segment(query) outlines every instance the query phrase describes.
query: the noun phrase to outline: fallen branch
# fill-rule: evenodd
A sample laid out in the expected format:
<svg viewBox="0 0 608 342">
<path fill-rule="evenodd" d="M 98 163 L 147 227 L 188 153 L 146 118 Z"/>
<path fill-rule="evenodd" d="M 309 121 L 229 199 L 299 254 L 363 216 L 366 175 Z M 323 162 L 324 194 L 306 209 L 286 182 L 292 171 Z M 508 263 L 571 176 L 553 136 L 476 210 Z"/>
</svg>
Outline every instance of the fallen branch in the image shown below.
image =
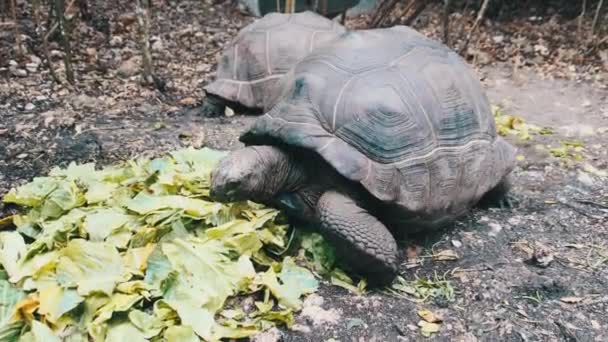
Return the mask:
<svg viewBox="0 0 608 342">
<path fill-rule="evenodd" d="M 58 78 L 53 65 L 51 59 L 49 51 L 48 42 L 49 37 L 54 33 L 58 26 L 57 22 L 55 24 L 51 26 L 50 30 L 44 35 L 42 43 L 43 45 L 43 50 L 52 79 L 58 84 L 62 83 L 59 78 Z"/>
<path fill-rule="evenodd" d="M 475 21 L 473 26 L 469 32 L 467 36 L 464 44 L 461 48 L 459 52 L 461 54 L 463 54 L 467 49 L 471 38 L 474 32 L 475 32 L 481 21 L 484 17 L 489 4 L 490 0 L 484 0 L 482 4 L 481 8 L 478 13 L 478 15 Z"/>
</svg>

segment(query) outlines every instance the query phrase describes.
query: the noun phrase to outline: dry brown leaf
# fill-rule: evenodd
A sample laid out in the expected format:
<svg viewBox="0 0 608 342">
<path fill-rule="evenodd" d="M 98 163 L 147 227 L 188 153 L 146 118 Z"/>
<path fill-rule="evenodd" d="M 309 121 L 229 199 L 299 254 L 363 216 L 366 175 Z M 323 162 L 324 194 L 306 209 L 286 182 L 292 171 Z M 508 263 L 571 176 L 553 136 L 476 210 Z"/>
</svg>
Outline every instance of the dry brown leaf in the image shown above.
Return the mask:
<svg viewBox="0 0 608 342">
<path fill-rule="evenodd" d="M 454 261 L 460 259 L 459 255 L 456 252 L 452 250 L 444 250 L 432 255 L 432 260 L 435 261 Z"/>
<path fill-rule="evenodd" d="M 191 106 L 197 103 L 197 100 L 192 97 L 187 97 L 182 99 L 178 102 L 182 105 L 187 106 Z"/>
<path fill-rule="evenodd" d="M 581 302 L 584 298 L 583 297 L 567 296 L 569 297 L 564 297 L 560 298 L 561 301 L 565 303 L 574 304 L 572 303 L 577 303 Z"/>
</svg>

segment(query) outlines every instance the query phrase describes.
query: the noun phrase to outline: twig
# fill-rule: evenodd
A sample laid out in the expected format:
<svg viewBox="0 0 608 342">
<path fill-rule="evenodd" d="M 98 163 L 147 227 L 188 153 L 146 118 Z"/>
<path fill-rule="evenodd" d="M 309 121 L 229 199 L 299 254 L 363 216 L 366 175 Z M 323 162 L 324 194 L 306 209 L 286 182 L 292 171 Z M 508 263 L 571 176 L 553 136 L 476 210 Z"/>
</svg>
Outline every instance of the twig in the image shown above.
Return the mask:
<svg viewBox="0 0 608 342">
<path fill-rule="evenodd" d="M 65 0 L 55 0 L 55 14 L 56 14 L 62 39 L 62 43 L 64 51 L 64 63 L 66 71 L 66 77 L 67 81 L 71 84 L 75 83 L 73 70 L 71 61 L 72 57 L 70 41 L 69 30 L 66 26 L 65 15 Z"/>
<path fill-rule="evenodd" d="M 34 21 L 36 29 L 38 29 L 40 26 L 40 0 L 34 0 L 32 1 L 34 13 Z"/>
<path fill-rule="evenodd" d="M 451 0 L 444 0 L 444 8 L 442 22 L 443 20 L 443 43 L 449 46 L 449 22 L 450 6 Z"/>
<path fill-rule="evenodd" d="M 56 22 L 44 36 L 42 41 L 43 47 L 43 51 L 45 55 L 51 76 L 53 79 L 57 84 L 61 84 L 62 83 L 59 78 L 58 78 L 50 56 L 48 45 L 48 40 L 49 38 L 54 32 L 57 29 L 58 25 Z"/>
<path fill-rule="evenodd" d="M 598 4 L 596 8 L 595 14 L 593 19 L 591 31 L 591 35 L 593 35 L 595 34 L 595 30 L 599 21 L 600 21 L 600 15 L 601 9 L 603 5 L 604 0 L 599 0 Z"/>
<path fill-rule="evenodd" d="M 577 32 L 579 37 L 582 31 L 583 22 L 585 14 L 586 14 L 587 0 L 583 0 L 581 12 L 578 18 L 578 23 Z"/>
<path fill-rule="evenodd" d="M 18 59 L 21 59 L 23 56 L 23 52 L 21 40 L 21 36 L 19 28 L 19 24 L 17 18 L 17 5 L 16 0 L 11 0 L 11 15 L 13 20 L 15 24 L 13 28 L 14 29 L 15 41 L 16 54 Z"/>
<path fill-rule="evenodd" d="M 467 36 L 464 44 L 460 50 L 460 54 L 464 53 L 468 47 L 471 38 L 474 32 L 475 32 L 481 21 L 484 17 L 490 0 L 484 0 L 482 4 L 481 8 L 478 13 L 478 15 L 475 21 L 473 26 L 469 32 Z"/>
</svg>

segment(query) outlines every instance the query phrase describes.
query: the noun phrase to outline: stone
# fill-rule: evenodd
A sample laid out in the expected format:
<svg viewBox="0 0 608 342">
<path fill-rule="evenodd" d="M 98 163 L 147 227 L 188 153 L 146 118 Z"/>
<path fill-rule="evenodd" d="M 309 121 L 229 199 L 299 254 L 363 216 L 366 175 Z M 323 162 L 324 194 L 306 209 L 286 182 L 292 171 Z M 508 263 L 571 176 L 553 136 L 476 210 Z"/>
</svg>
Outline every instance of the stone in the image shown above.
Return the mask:
<svg viewBox="0 0 608 342">
<path fill-rule="evenodd" d="M 122 45 L 123 44 L 123 40 L 121 36 L 120 36 L 114 35 L 116 36 L 112 36 L 109 43 L 111 47 L 117 47 Z"/>
<path fill-rule="evenodd" d="M 37 107 L 32 103 L 27 103 L 24 108 L 27 111 L 31 111 L 35 109 Z"/>
<path fill-rule="evenodd" d="M 135 56 L 126 61 L 123 62 L 118 69 L 117 73 L 119 77 L 124 78 L 129 78 L 136 75 L 140 72 L 141 60 L 140 56 Z"/>
<path fill-rule="evenodd" d="M 31 63 L 27 63 L 26 66 L 27 71 L 31 73 L 37 72 L 39 64 Z"/>
<path fill-rule="evenodd" d="M 164 49 L 164 45 L 161 38 L 159 37 L 155 37 L 153 42 L 151 46 L 152 51 L 157 51 L 157 52 L 165 50 Z"/>
<path fill-rule="evenodd" d="M 498 44 L 503 42 L 504 40 L 504 36 L 502 35 L 497 35 L 492 38 L 494 42 Z"/>
<path fill-rule="evenodd" d="M 72 97 L 71 99 L 72 105 L 75 109 L 92 109 L 96 107 L 97 105 L 97 101 L 96 99 L 85 94 L 80 94 Z"/>
<path fill-rule="evenodd" d="M 30 57 L 31 63 L 37 66 L 41 65 L 42 64 L 42 60 L 37 56 L 33 55 L 30 55 Z"/>
<path fill-rule="evenodd" d="M 13 76 L 20 77 L 27 77 L 27 75 L 28 75 L 26 70 L 18 68 L 10 68 L 10 71 Z"/>
</svg>

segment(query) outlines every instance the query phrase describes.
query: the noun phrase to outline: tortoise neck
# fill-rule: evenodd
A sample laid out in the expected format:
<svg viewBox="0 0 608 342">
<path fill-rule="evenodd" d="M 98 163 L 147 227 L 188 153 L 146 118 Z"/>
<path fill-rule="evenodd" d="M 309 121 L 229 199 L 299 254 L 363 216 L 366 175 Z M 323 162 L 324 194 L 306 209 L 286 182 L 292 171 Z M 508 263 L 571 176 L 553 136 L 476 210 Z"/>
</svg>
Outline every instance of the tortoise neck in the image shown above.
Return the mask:
<svg viewBox="0 0 608 342">
<path fill-rule="evenodd" d="M 254 146 L 250 147 L 258 156 L 261 171 L 265 173 L 263 180 L 260 184 L 258 189 L 263 200 L 271 200 L 273 197 L 282 192 L 289 192 L 297 190 L 304 182 L 305 174 L 302 164 L 298 160 L 297 156 L 282 149 L 274 146 L 265 146 Z"/>
</svg>

